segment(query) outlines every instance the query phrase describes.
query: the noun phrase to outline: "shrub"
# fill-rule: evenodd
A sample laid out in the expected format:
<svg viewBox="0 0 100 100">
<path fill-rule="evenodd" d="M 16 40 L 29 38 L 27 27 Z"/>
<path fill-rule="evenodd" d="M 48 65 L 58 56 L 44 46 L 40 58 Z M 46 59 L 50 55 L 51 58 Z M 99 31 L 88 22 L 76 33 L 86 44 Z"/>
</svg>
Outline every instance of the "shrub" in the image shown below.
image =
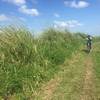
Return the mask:
<svg viewBox="0 0 100 100">
<path fill-rule="evenodd" d="M 26 93 L 30 94 L 35 91 L 38 87 L 40 87 L 42 83 L 47 81 L 51 79 L 54 75 L 60 69 L 59 65 L 61 65 L 64 61 L 65 59 L 70 57 L 73 52 L 80 46 L 79 39 L 69 32 L 54 30 L 56 29 L 51 29 L 44 31 L 40 37 L 36 38 L 26 29 L 21 27 L 22 28 L 18 28 L 10 26 L 11 27 L 2 28 L 2 32 L 0 34 L 0 85 L 0 94 L 1 96 L 8 95 L 16 93 L 22 93 L 26 95 L 28 94 Z"/>
</svg>

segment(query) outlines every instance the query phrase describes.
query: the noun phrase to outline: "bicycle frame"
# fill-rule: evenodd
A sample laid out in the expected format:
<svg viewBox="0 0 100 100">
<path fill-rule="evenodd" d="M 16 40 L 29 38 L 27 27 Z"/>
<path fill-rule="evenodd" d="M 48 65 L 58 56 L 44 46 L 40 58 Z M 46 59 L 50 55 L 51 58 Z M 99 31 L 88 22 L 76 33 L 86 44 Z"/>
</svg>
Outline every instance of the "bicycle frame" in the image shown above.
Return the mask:
<svg viewBox="0 0 100 100">
<path fill-rule="evenodd" d="M 89 53 L 91 50 L 91 43 L 88 42 L 87 45 L 87 49 Z"/>
</svg>

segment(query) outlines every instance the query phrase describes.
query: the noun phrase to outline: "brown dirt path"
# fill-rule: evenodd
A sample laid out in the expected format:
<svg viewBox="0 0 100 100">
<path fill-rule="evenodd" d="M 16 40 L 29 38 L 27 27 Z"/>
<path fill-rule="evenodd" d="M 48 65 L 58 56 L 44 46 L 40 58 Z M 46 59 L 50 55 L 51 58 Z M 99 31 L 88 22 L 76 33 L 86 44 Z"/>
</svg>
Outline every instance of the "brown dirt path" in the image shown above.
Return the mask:
<svg viewBox="0 0 100 100">
<path fill-rule="evenodd" d="M 63 77 L 66 72 L 65 70 L 69 70 L 68 71 L 70 70 L 66 68 L 66 60 L 65 62 L 62 66 L 61 64 L 62 68 L 62 70 L 56 75 L 55 75 L 54 79 L 51 79 L 48 83 L 43 86 L 42 87 L 40 93 L 36 94 L 39 95 L 40 99 L 39 97 L 39 100 L 51 100 L 52 98 L 53 93 L 54 93 L 57 88 L 58 86 L 59 88 L 59 86 L 62 81 L 62 79 Z M 76 54 L 74 54 L 72 55 L 72 59 L 68 61 L 67 60 L 67 64 L 71 66 L 72 65 L 77 62 L 78 62 L 78 61 L 80 57 L 80 53 L 78 53 L 76 57 Z"/>
<path fill-rule="evenodd" d="M 62 66 L 62 70 L 56 75 L 54 79 L 50 80 L 47 84 L 42 87 L 43 93 L 42 98 L 41 96 L 41 100 L 51 100 L 53 95 L 53 94 L 57 88 L 57 86 L 58 88 L 61 82 L 62 82 L 63 78 L 64 75 L 62 75 L 66 73 L 65 69 L 66 70 L 70 70 L 68 69 L 66 69 L 66 64 L 67 64 L 71 65 L 70 66 L 77 62 L 78 62 L 78 61 L 80 57 L 80 53 L 79 52 L 76 57 L 76 54 L 73 53 L 72 58 L 67 61 L 67 63 L 66 62 L 66 60 L 63 65 L 60 66 Z M 64 73 L 64 71 L 65 71 L 65 72 Z"/>
<path fill-rule="evenodd" d="M 94 76 L 93 64 L 92 59 L 88 54 L 87 60 L 86 58 L 85 64 L 86 70 L 84 78 L 83 91 L 82 90 L 81 100 L 97 100 L 95 96 L 95 91 L 94 80 L 95 74 Z"/>
<path fill-rule="evenodd" d="M 85 56 L 83 60 L 81 61 L 83 66 L 85 69 L 85 71 L 83 77 L 81 77 L 83 81 L 82 83 L 82 87 L 83 87 L 79 94 L 76 96 L 79 96 L 80 99 L 78 100 L 99 100 L 97 99 L 96 99 L 95 86 L 94 81 L 95 77 L 93 68 L 94 66 L 92 59 L 90 55 L 90 54 L 86 56 Z M 66 67 L 62 67 L 63 69 L 61 70 L 64 70 L 60 72 L 53 78 L 55 79 L 52 79 L 40 89 L 42 90 L 36 95 L 40 97 L 37 99 L 33 99 L 36 100 L 51 100 L 53 95 L 53 94 L 62 81 L 63 79 L 63 77 L 68 71 L 65 70 L 70 70 L 68 69 L 69 67 L 66 69 Z M 77 66 L 78 68 L 78 66 L 74 64 L 78 64 L 80 66 L 77 62 L 80 62 L 80 58 L 82 55 L 81 56 L 79 52 L 77 56 L 75 55 L 73 55 L 72 59 L 67 62 L 67 65 L 71 65 L 70 66 L 71 69 L 71 66 L 75 66 L 75 67 Z M 65 63 L 61 66 L 66 66 L 66 63 Z M 63 99 L 66 100 L 68 99 Z M 55 98 L 54 100 L 56 100 Z M 70 100 L 72 100 L 71 98 Z"/>
</svg>

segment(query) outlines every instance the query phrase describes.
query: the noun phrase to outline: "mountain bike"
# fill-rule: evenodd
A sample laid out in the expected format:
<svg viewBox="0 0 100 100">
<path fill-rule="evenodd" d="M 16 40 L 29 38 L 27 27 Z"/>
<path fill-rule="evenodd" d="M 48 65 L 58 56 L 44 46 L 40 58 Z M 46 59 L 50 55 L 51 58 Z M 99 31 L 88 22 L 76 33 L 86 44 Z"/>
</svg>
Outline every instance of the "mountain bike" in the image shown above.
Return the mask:
<svg viewBox="0 0 100 100">
<path fill-rule="evenodd" d="M 89 54 L 90 52 L 92 47 L 91 46 L 91 42 L 88 42 L 87 45 L 87 50 Z"/>
</svg>

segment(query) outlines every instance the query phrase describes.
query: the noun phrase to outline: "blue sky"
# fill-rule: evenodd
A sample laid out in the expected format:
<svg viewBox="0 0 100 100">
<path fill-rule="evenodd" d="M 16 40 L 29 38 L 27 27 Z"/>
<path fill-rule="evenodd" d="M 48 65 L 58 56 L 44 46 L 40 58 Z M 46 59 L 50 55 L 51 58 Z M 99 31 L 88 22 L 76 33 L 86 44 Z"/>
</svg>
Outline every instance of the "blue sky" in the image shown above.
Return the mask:
<svg viewBox="0 0 100 100">
<path fill-rule="evenodd" d="M 41 31 L 42 30 L 51 26 L 57 28 L 62 29 L 66 29 L 66 28 L 72 31 L 79 32 L 85 32 L 91 34 L 100 35 L 100 0 L 0 0 L 0 25 L 3 25 L 11 23 L 22 23 L 24 24 L 31 29 L 37 32 Z"/>
</svg>

